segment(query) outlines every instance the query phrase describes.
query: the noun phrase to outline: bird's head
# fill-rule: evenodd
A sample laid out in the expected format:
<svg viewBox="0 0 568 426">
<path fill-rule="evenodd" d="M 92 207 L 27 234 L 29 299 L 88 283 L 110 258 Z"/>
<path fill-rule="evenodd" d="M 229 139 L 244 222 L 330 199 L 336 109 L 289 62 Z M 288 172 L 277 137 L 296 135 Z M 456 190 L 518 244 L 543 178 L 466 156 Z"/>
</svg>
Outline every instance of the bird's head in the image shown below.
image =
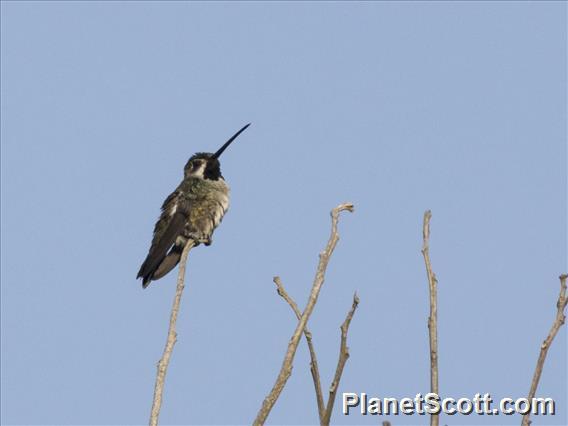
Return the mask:
<svg viewBox="0 0 568 426">
<path fill-rule="evenodd" d="M 232 136 L 216 153 L 196 153 L 189 159 L 184 168 L 184 174 L 185 178 L 194 177 L 205 179 L 216 180 L 223 179 L 221 172 L 219 158 L 223 152 L 245 129 L 249 127 L 251 123 L 249 123 Z"/>
</svg>

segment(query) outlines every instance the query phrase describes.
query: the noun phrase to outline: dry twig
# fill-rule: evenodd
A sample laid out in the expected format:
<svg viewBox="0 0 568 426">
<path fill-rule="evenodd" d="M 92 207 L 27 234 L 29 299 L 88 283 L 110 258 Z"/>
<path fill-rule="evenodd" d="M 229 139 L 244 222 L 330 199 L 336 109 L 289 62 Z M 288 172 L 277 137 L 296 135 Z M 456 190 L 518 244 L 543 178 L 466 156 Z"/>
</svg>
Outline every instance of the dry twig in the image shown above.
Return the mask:
<svg viewBox="0 0 568 426">
<path fill-rule="evenodd" d="M 312 335 L 306 326 L 304 329 L 304 334 L 309 350 L 311 360 L 310 365 L 310 369 L 314 384 L 318 408 L 318 412 L 320 423 L 322 422 L 325 408 L 324 403 L 318 364 L 316 355 L 312 340 Z M 290 306 L 294 312 L 298 320 L 301 320 L 302 314 L 294 300 L 286 292 L 281 281 L 280 277 L 276 276 L 273 280 L 277 287 L 277 292 Z"/>
<path fill-rule="evenodd" d="M 352 306 L 340 328 L 341 330 L 341 338 L 339 358 L 334 378 L 330 386 L 329 395 L 324 417 L 321 423 L 326 426 L 330 424 L 330 421 L 339 383 L 342 375 L 345 364 L 350 355 L 348 346 L 347 345 L 347 335 L 351 321 L 359 303 L 359 299 L 356 292 L 353 297 L 353 301 Z"/>
<path fill-rule="evenodd" d="M 557 306 L 557 312 L 555 320 L 550 330 L 548 335 L 541 345 L 540 352 L 533 377 L 528 397 L 529 404 L 531 404 L 534 397 L 539 383 L 547 353 L 554 338 L 565 321 L 564 309 L 566 308 L 568 300 L 566 296 L 567 286 L 566 284 L 567 274 L 563 274 L 559 277 L 560 281 L 560 292 L 556 306 Z M 530 411 L 523 416 L 522 426 L 530 426 Z"/>
<path fill-rule="evenodd" d="M 302 334 L 317 301 L 321 288 L 323 284 L 328 263 L 339 239 L 337 227 L 340 212 L 346 210 L 352 212 L 354 206 L 350 203 L 344 203 L 333 209 L 331 213 L 332 221 L 331 235 L 325 248 L 320 254 L 320 258 L 309 299 L 295 330 L 290 340 L 282 365 L 280 372 L 272 389 L 264 400 L 262 405 L 253 424 L 256 425 L 263 425 L 275 403 L 284 388 L 286 383 L 292 372 L 292 366 L 296 351 Z"/>
<path fill-rule="evenodd" d="M 176 291 L 171 312 L 167 339 L 163 354 L 157 365 L 157 373 L 154 391 L 154 394 L 149 424 L 152 426 L 157 426 L 162 400 L 163 390 L 168 366 L 173 349 L 177 339 L 176 327 L 176 323 L 179 310 L 182 293 L 185 286 L 184 281 L 187 258 L 190 250 L 194 247 L 194 243 L 190 240 L 184 248 L 180 259 Z"/>
<path fill-rule="evenodd" d="M 437 325 L 437 279 L 432 269 L 429 254 L 429 245 L 430 227 L 431 211 L 427 210 L 424 214 L 423 225 L 423 243 L 422 252 L 425 263 L 429 285 L 430 303 L 430 314 L 428 319 L 430 354 L 431 392 L 439 396 L 438 375 L 438 348 Z M 432 414 L 430 420 L 430 426 L 439 426 L 439 414 Z"/>
<path fill-rule="evenodd" d="M 323 396 L 316 354 L 313 345 L 311 332 L 305 326 L 304 333 L 309 350 L 311 359 L 310 368 L 314 384 L 318 408 L 320 424 L 325 425 L 329 425 L 336 395 L 345 364 L 349 356 L 349 349 L 347 346 L 347 334 L 352 318 L 359 303 L 359 299 L 356 293 L 353 299 L 353 304 L 345 320 L 341 326 L 341 337 L 340 354 L 333 382 L 330 387 L 328 403 L 324 406 Z M 278 294 L 289 304 L 299 320 L 301 319 L 301 313 L 295 301 L 287 294 L 279 277 L 274 277 L 273 281 L 277 286 Z"/>
</svg>

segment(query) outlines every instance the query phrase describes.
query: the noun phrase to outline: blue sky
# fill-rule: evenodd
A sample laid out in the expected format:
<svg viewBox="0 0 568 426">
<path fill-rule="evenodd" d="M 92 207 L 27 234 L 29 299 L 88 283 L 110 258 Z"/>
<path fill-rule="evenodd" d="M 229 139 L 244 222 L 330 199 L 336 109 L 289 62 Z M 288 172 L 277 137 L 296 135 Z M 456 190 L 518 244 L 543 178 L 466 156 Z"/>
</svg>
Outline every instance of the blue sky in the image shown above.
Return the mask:
<svg viewBox="0 0 568 426">
<path fill-rule="evenodd" d="M 274 381 L 296 322 L 289 308 L 276 293 L 271 278 L 277 274 L 301 307 L 305 304 L 320 251 L 329 237 L 329 210 L 344 200 L 355 203 L 356 213 L 342 217 L 341 237 L 310 324 L 326 390 L 337 362 L 340 327 L 356 290 L 362 300 L 348 335 L 351 354 L 339 390 L 383 397 L 409 397 L 429 391 L 427 279 L 420 251 L 423 211 L 432 209 L 431 261 L 439 280 L 440 389 L 443 396 L 466 397 L 488 392 L 495 398 L 526 396 L 540 345 L 554 319 L 559 274 L 567 271 L 566 98 L 566 3 L 562 2 L 158 3 L 154 2 L 2 2 L 1 7 L 1 222 L 2 342 L 1 417 L 2 424 L 146 424 L 149 415 L 156 363 L 162 352 L 175 284 L 175 272 L 144 290 L 134 277 L 145 256 L 162 201 L 180 181 L 184 164 L 195 151 L 213 151 L 244 124 L 254 123 L 222 156 L 222 170 L 232 190 L 232 205 L 211 245 L 191 252 L 178 328 L 179 336 L 168 374 L 161 418 L 163 424 L 250 424 Z M 314 424 L 318 420 L 306 349 L 302 341 L 291 379 L 268 420 L 273 424 Z M 559 415 L 538 420 L 538 424 L 566 424 L 566 328 L 562 329 L 550 350 L 538 394 L 558 400 Z M 520 424 L 520 417 L 445 417 L 441 424 Z M 384 418 L 340 415 L 338 402 L 332 421 L 338 424 L 378 424 Z M 394 425 L 427 424 L 427 417 L 390 417 Z"/>
</svg>

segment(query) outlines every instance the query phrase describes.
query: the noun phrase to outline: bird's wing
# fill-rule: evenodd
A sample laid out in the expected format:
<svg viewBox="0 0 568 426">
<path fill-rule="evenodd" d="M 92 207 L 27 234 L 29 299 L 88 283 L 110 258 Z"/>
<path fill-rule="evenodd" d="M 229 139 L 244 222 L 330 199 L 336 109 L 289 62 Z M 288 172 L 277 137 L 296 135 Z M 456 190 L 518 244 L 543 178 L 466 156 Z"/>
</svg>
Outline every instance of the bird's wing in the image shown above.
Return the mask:
<svg viewBox="0 0 568 426">
<path fill-rule="evenodd" d="M 138 278 L 142 277 L 146 281 L 150 278 L 155 271 L 166 256 L 169 250 L 175 242 L 178 236 L 182 234 L 187 220 L 189 210 L 189 206 L 188 202 L 175 196 L 173 193 L 164 203 L 163 210 L 160 220 L 157 223 L 154 232 L 154 239 L 147 257 L 141 267 L 137 277 Z M 161 226 L 165 226 L 165 229 L 160 229 Z"/>
</svg>

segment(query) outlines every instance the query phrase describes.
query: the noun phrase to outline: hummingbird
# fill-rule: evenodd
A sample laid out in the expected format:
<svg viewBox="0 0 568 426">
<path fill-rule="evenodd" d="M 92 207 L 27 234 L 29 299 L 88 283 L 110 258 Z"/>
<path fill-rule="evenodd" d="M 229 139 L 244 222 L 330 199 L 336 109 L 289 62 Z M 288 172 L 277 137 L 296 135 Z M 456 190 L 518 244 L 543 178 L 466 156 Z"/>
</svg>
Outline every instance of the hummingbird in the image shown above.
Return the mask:
<svg viewBox="0 0 568 426">
<path fill-rule="evenodd" d="M 219 158 L 225 150 L 251 123 L 249 123 L 237 132 L 214 153 L 199 152 L 190 157 L 184 168 L 184 178 L 175 190 L 164 201 L 161 210 L 161 214 L 154 228 L 152 243 L 147 256 L 140 268 L 137 278 L 142 278 L 142 285 L 145 289 L 151 281 L 160 279 L 173 269 L 179 262 L 183 249 L 191 239 L 196 247 L 202 243 L 208 247 L 212 242 L 212 234 L 229 208 L 229 188 L 221 173 Z"/>
</svg>

